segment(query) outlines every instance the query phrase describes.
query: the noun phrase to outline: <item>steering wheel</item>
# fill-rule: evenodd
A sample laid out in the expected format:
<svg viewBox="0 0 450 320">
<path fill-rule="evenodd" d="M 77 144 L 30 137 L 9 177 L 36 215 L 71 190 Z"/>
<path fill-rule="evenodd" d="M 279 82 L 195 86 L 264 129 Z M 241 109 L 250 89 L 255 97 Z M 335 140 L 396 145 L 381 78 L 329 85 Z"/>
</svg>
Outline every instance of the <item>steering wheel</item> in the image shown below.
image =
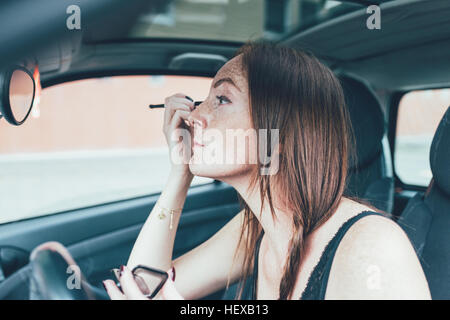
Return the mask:
<svg viewBox="0 0 450 320">
<path fill-rule="evenodd" d="M 93 286 L 89 285 L 82 274 L 79 267 L 66 248 L 61 244 L 57 242 L 47 242 L 35 248 L 30 256 L 31 272 L 31 294 L 35 298 L 49 300 L 93 300 L 105 298 L 106 293 L 100 295 Z"/>
</svg>

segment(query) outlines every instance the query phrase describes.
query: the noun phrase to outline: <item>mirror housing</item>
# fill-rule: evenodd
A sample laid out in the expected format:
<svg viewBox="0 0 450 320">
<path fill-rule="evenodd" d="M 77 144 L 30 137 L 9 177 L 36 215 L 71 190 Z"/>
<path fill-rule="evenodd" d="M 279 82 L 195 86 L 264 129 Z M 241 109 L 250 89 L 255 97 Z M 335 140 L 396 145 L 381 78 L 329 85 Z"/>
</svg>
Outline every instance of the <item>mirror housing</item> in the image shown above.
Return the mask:
<svg viewBox="0 0 450 320">
<path fill-rule="evenodd" d="M 1 72 L 0 73 L 0 114 L 11 124 L 17 126 L 21 125 L 28 117 L 31 111 L 36 94 L 36 83 L 32 74 L 26 67 L 15 65 Z"/>
</svg>

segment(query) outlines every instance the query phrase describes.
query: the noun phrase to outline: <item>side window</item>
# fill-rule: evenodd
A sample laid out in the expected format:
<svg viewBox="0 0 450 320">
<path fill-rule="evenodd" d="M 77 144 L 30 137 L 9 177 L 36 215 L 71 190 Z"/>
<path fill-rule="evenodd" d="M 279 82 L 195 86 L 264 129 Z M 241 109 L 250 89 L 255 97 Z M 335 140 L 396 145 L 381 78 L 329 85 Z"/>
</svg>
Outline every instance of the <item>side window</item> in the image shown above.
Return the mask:
<svg viewBox="0 0 450 320">
<path fill-rule="evenodd" d="M 34 107 L 30 117 L 21 127 L 14 127 L 0 121 L 0 223 L 7 222 L 142 196 L 161 191 L 168 175 L 170 163 L 168 149 L 162 130 L 164 109 L 148 109 L 148 104 L 159 104 L 164 102 L 164 98 L 177 92 L 185 92 L 196 100 L 204 100 L 209 91 L 211 78 L 176 76 L 117 76 L 76 81 L 57 85 L 43 90 L 39 105 Z M 195 178 L 193 184 L 209 183 L 211 179 Z"/>
<path fill-rule="evenodd" d="M 443 115 L 450 104 L 450 89 L 439 89 L 435 90 L 427 90 L 413 91 L 404 95 L 399 104 L 395 144 L 395 152 L 394 159 L 396 172 L 401 181 L 407 184 L 421 186 L 427 186 L 432 178 L 432 175 L 429 163 L 429 153 L 433 137 L 439 123 Z"/>
</svg>

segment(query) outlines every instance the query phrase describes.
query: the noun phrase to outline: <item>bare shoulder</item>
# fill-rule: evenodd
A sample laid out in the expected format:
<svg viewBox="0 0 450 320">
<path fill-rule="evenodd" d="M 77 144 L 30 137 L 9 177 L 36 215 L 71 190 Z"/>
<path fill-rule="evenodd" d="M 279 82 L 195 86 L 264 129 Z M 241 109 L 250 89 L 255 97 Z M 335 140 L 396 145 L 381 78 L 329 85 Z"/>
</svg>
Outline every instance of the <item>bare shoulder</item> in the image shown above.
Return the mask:
<svg viewBox="0 0 450 320">
<path fill-rule="evenodd" d="M 391 219 L 377 215 L 371 215 L 358 220 L 346 233 L 337 250 L 330 275 L 327 291 L 327 298 L 344 299 L 426 299 L 430 298 L 427 282 L 420 263 L 412 245 L 407 236 L 400 226 Z"/>
<path fill-rule="evenodd" d="M 362 218 L 356 222 L 354 224 L 347 232 L 342 241 L 340 246 L 348 248 L 352 250 L 364 250 L 362 251 L 373 250 L 375 252 L 383 247 L 384 256 L 386 254 L 386 250 L 411 249 L 414 251 L 410 242 L 407 236 L 401 227 L 395 222 L 386 216 L 375 215 L 371 215 Z M 385 247 L 388 243 L 390 246 Z M 368 209 L 365 211 L 373 211 Z"/>
</svg>

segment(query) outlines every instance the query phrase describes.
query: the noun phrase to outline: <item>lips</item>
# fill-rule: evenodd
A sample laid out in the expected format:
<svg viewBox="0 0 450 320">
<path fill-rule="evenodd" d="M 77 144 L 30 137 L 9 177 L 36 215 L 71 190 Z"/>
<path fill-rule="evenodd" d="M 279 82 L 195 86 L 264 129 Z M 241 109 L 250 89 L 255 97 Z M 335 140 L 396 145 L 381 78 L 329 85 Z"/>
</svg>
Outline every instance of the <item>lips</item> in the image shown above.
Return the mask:
<svg viewBox="0 0 450 320">
<path fill-rule="evenodd" d="M 193 146 L 200 147 L 205 147 L 205 145 L 199 138 L 194 135 L 193 142 Z"/>
<path fill-rule="evenodd" d="M 200 143 L 198 143 L 194 141 L 194 145 L 193 143 L 194 147 L 203 147 L 206 146 Z"/>
<path fill-rule="evenodd" d="M 193 132 L 194 133 L 193 140 L 193 146 L 196 147 L 205 147 L 205 144 L 203 143 L 201 138 L 203 133 L 203 128 L 199 125 L 196 123 L 194 123 Z"/>
</svg>

